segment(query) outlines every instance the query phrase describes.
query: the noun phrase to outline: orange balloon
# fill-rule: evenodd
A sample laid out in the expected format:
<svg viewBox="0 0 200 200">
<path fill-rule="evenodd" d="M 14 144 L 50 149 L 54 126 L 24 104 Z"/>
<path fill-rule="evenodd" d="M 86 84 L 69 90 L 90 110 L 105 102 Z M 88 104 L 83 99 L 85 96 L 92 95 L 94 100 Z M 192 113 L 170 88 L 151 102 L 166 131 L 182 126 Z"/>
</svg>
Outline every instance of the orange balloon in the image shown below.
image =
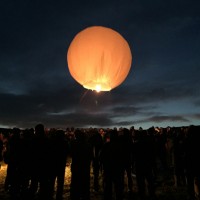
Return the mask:
<svg viewBox="0 0 200 200">
<path fill-rule="evenodd" d="M 112 29 L 100 26 L 94 26 L 85 29 L 80 32 L 75 36 L 70 45 L 68 49 L 67 55 L 67 59 L 69 71 L 71 75 L 79 84 L 83 85 L 84 88 L 99 91 L 109 91 L 114 88 L 120 85 L 126 78 L 130 70 L 132 62 L 132 56 L 130 48 L 127 42 L 119 33 Z"/>
</svg>

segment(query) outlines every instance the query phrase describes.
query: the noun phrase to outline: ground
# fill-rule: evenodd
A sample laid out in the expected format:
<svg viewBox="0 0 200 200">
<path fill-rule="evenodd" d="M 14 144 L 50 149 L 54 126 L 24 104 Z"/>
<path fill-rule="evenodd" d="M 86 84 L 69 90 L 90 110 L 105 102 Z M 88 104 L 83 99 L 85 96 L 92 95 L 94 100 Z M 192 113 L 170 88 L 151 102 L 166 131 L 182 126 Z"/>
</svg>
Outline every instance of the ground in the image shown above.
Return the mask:
<svg viewBox="0 0 200 200">
<path fill-rule="evenodd" d="M 187 195 L 186 186 L 178 187 L 174 187 L 174 183 L 173 176 L 170 176 L 172 177 L 165 181 L 159 180 L 158 181 L 156 189 L 156 194 L 158 198 L 158 200 L 185 200 L 187 199 Z M 8 200 L 9 198 L 9 194 L 5 191 L 4 190 L 4 182 L 6 174 L 7 165 L 5 163 L 1 163 L 2 165 L 0 171 L 0 200 Z M 70 176 L 71 176 L 69 164 L 66 167 L 65 185 L 64 188 L 64 200 L 70 200 L 69 194 L 70 182 Z M 138 200 L 137 190 L 137 186 L 135 178 L 135 176 L 133 176 L 134 186 L 133 185 L 133 190 L 134 192 L 132 197 L 131 198 L 128 192 L 126 182 L 125 185 L 125 196 L 124 200 L 135 199 L 133 200 Z M 103 193 L 102 188 L 98 193 L 94 192 L 92 186 L 91 187 L 91 200 L 103 200 Z M 92 172 L 91 171 L 91 181 L 93 177 Z M 100 177 L 100 184 L 102 181 L 102 177 Z"/>
</svg>

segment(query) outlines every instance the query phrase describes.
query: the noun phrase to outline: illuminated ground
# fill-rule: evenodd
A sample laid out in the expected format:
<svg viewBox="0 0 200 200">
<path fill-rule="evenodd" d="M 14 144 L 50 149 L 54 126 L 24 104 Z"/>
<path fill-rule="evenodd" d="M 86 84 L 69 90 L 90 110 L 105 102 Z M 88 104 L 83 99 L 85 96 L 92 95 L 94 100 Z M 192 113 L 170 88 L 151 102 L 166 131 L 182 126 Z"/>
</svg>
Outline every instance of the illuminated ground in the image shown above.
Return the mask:
<svg viewBox="0 0 200 200">
<path fill-rule="evenodd" d="M 186 200 L 187 198 L 186 188 L 185 186 L 183 187 L 175 188 L 173 185 L 173 179 L 163 182 L 161 182 L 157 187 L 156 192 L 158 199 L 163 200 Z M 0 200 L 8 200 L 9 198 L 9 194 L 4 191 L 4 182 L 6 174 L 6 169 L 7 167 L 8 166 L 3 163 L 0 170 Z M 65 181 L 64 196 L 64 200 L 70 200 L 69 196 L 70 178 L 71 175 L 69 166 L 68 164 L 66 168 Z M 133 176 L 134 184 L 133 189 L 134 193 L 132 197 L 129 196 L 127 190 L 127 186 L 125 183 L 125 196 L 124 200 L 135 199 L 133 200 L 138 200 L 137 193 L 137 186 L 135 180 L 135 179 Z M 103 200 L 102 189 L 97 193 L 94 192 L 92 186 L 91 187 L 91 200 Z M 91 170 L 91 182 L 93 177 Z M 102 176 L 100 179 L 100 184 L 102 181 Z"/>
</svg>

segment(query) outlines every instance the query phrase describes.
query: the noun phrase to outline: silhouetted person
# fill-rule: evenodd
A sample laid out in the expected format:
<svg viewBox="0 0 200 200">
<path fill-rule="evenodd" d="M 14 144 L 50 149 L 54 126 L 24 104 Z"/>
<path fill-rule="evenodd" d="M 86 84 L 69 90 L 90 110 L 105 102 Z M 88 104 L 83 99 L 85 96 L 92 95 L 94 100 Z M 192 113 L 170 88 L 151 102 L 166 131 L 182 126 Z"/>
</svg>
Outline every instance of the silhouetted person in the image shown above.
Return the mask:
<svg viewBox="0 0 200 200">
<path fill-rule="evenodd" d="M 22 131 L 21 138 L 21 150 L 20 155 L 21 153 L 20 170 L 20 176 L 21 194 L 21 198 L 26 200 L 28 197 L 29 184 L 31 179 L 31 167 L 32 155 L 31 153 L 32 149 L 32 145 L 34 133 L 34 129 L 24 129 L 26 130 Z"/>
<path fill-rule="evenodd" d="M 7 173 L 5 181 L 5 187 L 10 190 L 9 191 L 12 199 L 16 200 L 20 198 L 20 170 L 21 154 L 20 156 L 21 151 L 21 147 L 20 134 L 21 130 L 18 128 L 13 128 L 9 138 L 8 140 L 7 149 L 7 156 L 6 160 L 7 164 Z"/>
<path fill-rule="evenodd" d="M 175 186 L 177 187 L 182 185 L 186 185 L 185 167 L 186 162 L 185 155 L 185 136 L 183 132 L 181 129 L 177 129 L 175 134 L 174 135 L 173 156 L 174 154 L 174 174 Z"/>
<path fill-rule="evenodd" d="M 8 164 L 9 160 L 9 139 L 11 134 L 9 133 L 9 129 L 8 131 L 4 132 L 3 143 L 3 155 L 2 153 L 3 157 L 3 160 L 5 164 Z M 5 191 L 9 191 L 9 184 L 10 186 L 9 181 L 8 173 L 7 172 L 4 184 L 4 187 Z M 8 172 L 8 169 L 7 170 Z"/>
<path fill-rule="evenodd" d="M 99 130 L 95 129 L 93 130 L 92 131 L 92 136 L 90 138 L 90 142 L 92 146 L 93 152 L 93 157 L 92 164 L 93 170 L 94 180 L 93 184 L 94 188 L 95 191 L 99 191 L 99 179 L 100 169 L 101 165 L 100 167 L 100 162 L 99 157 L 101 149 L 103 145 L 103 139 L 101 135 L 98 131 Z"/>
<path fill-rule="evenodd" d="M 75 132 L 75 140 L 72 141 L 70 145 L 70 151 L 72 160 L 71 167 L 71 176 L 70 195 L 72 200 L 90 200 L 90 167 L 93 156 L 92 148 L 91 146 L 86 139 L 85 133 L 78 129 L 76 129 Z"/>
<path fill-rule="evenodd" d="M 114 197 L 115 195 L 116 200 L 121 200 L 123 199 L 124 179 L 124 166 L 123 148 L 123 144 L 121 140 L 120 142 L 118 135 L 117 130 L 110 130 L 109 132 L 110 138 L 110 142 L 108 139 L 104 144 L 101 151 L 100 155 L 100 159 L 103 167 L 104 189 L 104 200 L 111 200 L 113 195 Z M 113 193 L 112 189 L 114 185 L 114 193 Z"/>
<path fill-rule="evenodd" d="M 63 130 L 57 130 L 50 136 L 51 140 L 51 160 L 52 160 L 50 168 L 51 168 L 51 172 L 50 177 L 51 175 L 50 190 L 51 196 L 53 196 L 54 189 L 55 185 L 55 183 L 57 183 L 56 188 L 56 200 L 62 200 L 63 198 L 64 181 L 65 177 L 65 171 L 67 159 L 69 153 L 69 149 L 68 142 L 69 141 L 65 140 L 65 134 Z"/>
<path fill-rule="evenodd" d="M 0 132 L 0 162 L 3 161 L 3 136 Z M 0 164 L 0 170 L 1 168 L 1 162 Z"/>
<path fill-rule="evenodd" d="M 33 140 L 32 157 L 31 179 L 30 192 L 31 195 L 34 195 L 38 193 L 40 199 L 48 199 L 50 194 L 49 191 L 49 176 L 50 172 L 49 171 L 49 167 L 52 163 L 53 162 L 50 158 L 50 152 L 49 141 L 46 135 L 45 134 L 44 126 L 43 124 L 39 124 L 35 126 L 35 136 Z"/>
<path fill-rule="evenodd" d="M 147 130 L 142 130 L 137 132 L 136 140 L 135 141 L 133 147 L 133 160 L 135 164 L 135 168 L 137 184 L 138 188 L 138 193 L 141 200 L 145 199 L 147 194 L 146 193 L 146 183 L 147 181 L 148 194 L 152 200 L 156 198 L 155 193 L 154 174 L 153 172 L 155 164 L 155 157 L 154 146 L 151 139 L 150 138 L 147 134 Z"/>
<path fill-rule="evenodd" d="M 190 125 L 188 131 L 186 141 L 186 175 L 187 179 L 188 195 L 190 200 L 196 199 L 195 198 L 195 192 L 194 183 L 195 183 L 199 190 L 200 176 L 200 164 L 199 160 L 200 144 L 200 126 L 198 126 Z"/>
<path fill-rule="evenodd" d="M 128 183 L 128 188 L 130 195 L 133 191 L 133 187 L 132 172 L 132 151 L 133 145 L 131 132 L 128 129 L 124 128 L 123 127 L 122 133 L 122 137 L 119 139 L 122 139 L 123 145 L 121 151 L 123 151 L 124 163 L 124 173 L 126 174 Z"/>
<path fill-rule="evenodd" d="M 163 174 L 163 178 L 165 181 L 168 177 L 169 171 L 167 160 L 167 151 L 166 147 L 167 139 L 167 129 L 165 128 L 161 128 L 159 132 L 157 132 L 155 136 L 156 146 L 156 154 L 157 158 L 160 163 L 161 170 Z"/>
</svg>

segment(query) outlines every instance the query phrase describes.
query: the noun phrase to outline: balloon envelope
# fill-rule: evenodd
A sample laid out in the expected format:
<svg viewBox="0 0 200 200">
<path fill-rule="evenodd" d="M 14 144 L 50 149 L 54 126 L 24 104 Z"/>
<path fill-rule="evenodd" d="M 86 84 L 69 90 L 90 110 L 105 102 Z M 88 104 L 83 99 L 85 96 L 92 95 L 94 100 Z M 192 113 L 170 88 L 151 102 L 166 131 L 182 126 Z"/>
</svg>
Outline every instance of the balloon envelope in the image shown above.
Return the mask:
<svg viewBox="0 0 200 200">
<path fill-rule="evenodd" d="M 132 62 L 132 56 L 130 48 L 127 42 L 119 33 L 112 29 L 106 27 L 98 26 L 93 26 L 83 30 L 76 35 L 72 41 L 68 49 L 67 55 L 67 59 L 69 71 L 72 77 L 80 84 L 85 88 L 93 90 L 102 91 L 109 91 L 114 88 L 120 85 L 126 78 L 130 70 Z"/>
</svg>

